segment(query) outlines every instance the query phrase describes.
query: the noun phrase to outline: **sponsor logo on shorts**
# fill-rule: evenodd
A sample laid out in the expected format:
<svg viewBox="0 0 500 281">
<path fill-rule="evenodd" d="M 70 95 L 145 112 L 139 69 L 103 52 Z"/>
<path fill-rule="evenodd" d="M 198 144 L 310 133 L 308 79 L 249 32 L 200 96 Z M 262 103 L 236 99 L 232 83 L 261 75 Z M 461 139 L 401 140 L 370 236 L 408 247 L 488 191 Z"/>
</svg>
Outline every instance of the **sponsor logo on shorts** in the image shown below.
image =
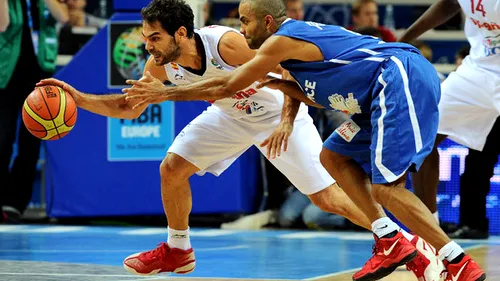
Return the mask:
<svg viewBox="0 0 500 281">
<path fill-rule="evenodd" d="M 338 135 L 342 137 L 345 141 L 349 142 L 353 141 L 352 140 L 361 129 L 355 122 L 351 120 L 347 120 L 338 127 L 335 131 Z"/>
</svg>

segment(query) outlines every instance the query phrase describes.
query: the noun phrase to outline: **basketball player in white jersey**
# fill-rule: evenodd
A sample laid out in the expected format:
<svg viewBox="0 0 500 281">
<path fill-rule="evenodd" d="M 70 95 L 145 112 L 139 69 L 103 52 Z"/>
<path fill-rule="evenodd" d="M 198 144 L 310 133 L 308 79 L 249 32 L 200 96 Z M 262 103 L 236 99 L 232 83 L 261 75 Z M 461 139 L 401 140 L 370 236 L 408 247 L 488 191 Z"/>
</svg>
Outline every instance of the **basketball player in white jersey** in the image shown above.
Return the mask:
<svg viewBox="0 0 500 281">
<path fill-rule="evenodd" d="M 313 203 L 325 211 L 342 215 L 366 229 L 371 229 L 371 223 L 338 186 L 321 164 L 319 158 L 322 141 L 304 105 L 296 112 L 281 112 L 285 97 L 282 92 L 267 88 L 257 89 L 258 82 L 248 88 L 229 97 L 210 102 L 211 106 L 184 128 L 174 141 L 161 165 L 162 198 L 169 225 L 168 230 L 168 242 L 151 251 L 131 255 L 125 259 L 124 266 L 129 272 L 147 275 L 163 272 L 188 273 L 195 269 L 195 256 L 189 240 L 188 218 L 191 208 L 191 192 L 188 180 L 195 173 L 202 175 L 207 172 L 219 175 L 252 145 L 256 145 L 262 153 L 266 153 L 264 143 L 273 142 L 271 135 L 277 126 L 290 127 L 290 135 L 285 146 L 287 151 L 276 158 L 272 152 L 270 161 L 303 193 L 309 196 Z M 143 10 L 143 34 L 146 40 L 146 49 L 152 54 L 145 67 L 143 79 L 157 79 L 159 84 L 168 81 L 177 84 L 189 84 L 196 81 L 226 75 L 238 66 L 252 59 L 256 52 L 249 48 L 244 37 L 236 30 L 220 26 L 211 26 L 193 31 L 193 14 L 190 7 L 182 0 L 155 0 Z M 48 78 L 38 84 L 55 84 L 62 87 L 73 96 L 78 106 L 94 113 L 117 118 L 138 118 L 147 104 L 133 111 L 134 104 L 128 103 L 122 95 L 90 95 L 79 92 L 64 82 Z M 421 275 L 425 273 L 428 281 L 437 281 L 442 268 L 432 248 L 418 236 L 413 240 L 420 245 L 418 256 L 409 266 Z M 295 119 L 291 124 L 286 121 Z"/>
<path fill-rule="evenodd" d="M 418 173 L 413 175 L 413 184 L 415 192 L 437 217 L 436 195 L 439 182 L 439 155 L 436 146 L 447 137 L 458 143 L 479 151 L 483 149 L 488 135 L 495 121 L 500 114 L 500 0 L 440 0 L 433 4 L 402 36 L 399 41 L 408 42 L 415 39 L 426 31 L 436 27 L 450 19 L 461 11 L 465 13 L 465 34 L 471 46 L 470 54 L 466 57 L 456 71 L 451 73 L 441 85 L 442 93 L 439 108 L 440 117 L 438 133 L 434 151 L 429 155 Z M 457 265 L 457 270 L 470 261 L 465 259 Z M 454 281 L 466 281 L 462 276 L 453 276 Z"/>
<path fill-rule="evenodd" d="M 471 46 L 470 54 L 464 58 L 462 65 L 445 80 L 442 85 L 442 95 L 439 107 L 440 115 L 439 134 L 437 138 L 436 145 L 447 137 L 461 144 L 476 150 L 482 150 L 488 135 L 500 111 L 500 0 L 441 0 L 431 6 L 427 12 L 412 25 L 400 39 L 400 41 L 406 41 L 413 40 L 426 31 L 442 24 L 462 10 L 465 14 L 465 34 Z M 415 178 L 416 188 L 425 187 L 429 196 L 424 196 L 423 201 L 430 207 L 431 211 L 436 211 L 436 199 L 435 192 L 429 192 L 431 188 L 437 190 L 439 170 L 437 149 L 428 158 L 428 171 L 432 177 L 426 176 L 429 181 L 425 182 L 420 173 Z"/>
</svg>

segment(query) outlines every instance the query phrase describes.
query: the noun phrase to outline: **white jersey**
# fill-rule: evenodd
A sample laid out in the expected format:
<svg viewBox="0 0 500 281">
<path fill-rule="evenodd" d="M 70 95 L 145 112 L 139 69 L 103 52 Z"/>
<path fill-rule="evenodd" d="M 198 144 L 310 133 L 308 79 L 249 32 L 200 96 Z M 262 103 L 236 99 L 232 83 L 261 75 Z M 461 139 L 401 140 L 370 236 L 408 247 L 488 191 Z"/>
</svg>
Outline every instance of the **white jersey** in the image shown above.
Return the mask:
<svg viewBox="0 0 500 281">
<path fill-rule="evenodd" d="M 470 54 L 466 59 L 470 63 L 484 69 L 500 74 L 500 0 L 458 0 L 462 9 L 466 16 L 465 33 L 471 46 Z"/>
<path fill-rule="evenodd" d="M 257 84 L 255 81 L 251 86 L 234 94 L 231 98 L 227 98 L 208 102 L 225 114 L 234 119 L 245 119 L 252 122 L 256 122 L 279 114 L 282 109 L 284 98 L 283 93 L 279 91 L 267 88 L 257 89 Z M 169 63 L 165 65 L 167 75 L 170 82 L 177 85 L 189 84 L 198 81 L 214 77 L 225 76 L 236 68 L 229 65 L 221 58 L 218 50 L 219 40 L 226 32 L 235 32 L 241 34 L 236 30 L 228 27 L 218 26 L 209 26 L 194 31 L 201 39 L 203 45 L 205 57 L 201 71 L 197 71 L 189 70 L 175 63 Z"/>
</svg>

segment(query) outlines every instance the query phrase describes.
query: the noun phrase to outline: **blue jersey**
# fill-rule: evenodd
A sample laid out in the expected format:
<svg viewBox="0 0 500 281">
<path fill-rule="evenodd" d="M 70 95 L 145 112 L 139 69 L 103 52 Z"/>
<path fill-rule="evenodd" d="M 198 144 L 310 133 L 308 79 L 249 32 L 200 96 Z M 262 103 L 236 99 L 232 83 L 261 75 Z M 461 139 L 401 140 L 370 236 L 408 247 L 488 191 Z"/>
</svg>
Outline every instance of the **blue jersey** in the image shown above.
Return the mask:
<svg viewBox="0 0 500 281">
<path fill-rule="evenodd" d="M 320 49 L 324 57 L 324 61 L 318 62 L 305 62 L 294 60 L 285 61 L 281 63 L 282 67 L 289 71 L 302 88 L 305 94 L 311 99 L 327 108 L 342 111 L 349 114 L 369 113 L 374 96 L 373 89 L 382 70 L 383 63 L 390 57 L 403 52 L 412 52 L 419 53 L 418 49 L 408 44 L 400 43 L 387 43 L 375 37 L 361 35 L 338 26 L 319 24 L 321 23 L 299 21 L 288 19 L 281 26 L 275 35 L 298 39 L 312 43 Z"/>
</svg>

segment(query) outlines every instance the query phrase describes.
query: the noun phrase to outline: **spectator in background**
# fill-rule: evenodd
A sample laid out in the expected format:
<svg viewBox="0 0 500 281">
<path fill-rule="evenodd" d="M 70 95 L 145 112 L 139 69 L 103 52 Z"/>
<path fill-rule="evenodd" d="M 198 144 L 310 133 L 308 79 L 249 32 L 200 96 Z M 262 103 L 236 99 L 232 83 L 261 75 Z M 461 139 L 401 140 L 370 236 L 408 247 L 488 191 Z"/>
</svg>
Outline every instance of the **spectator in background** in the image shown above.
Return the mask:
<svg viewBox="0 0 500 281">
<path fill-rule="evenodd" d="M 101 28 L 105 26 L 107 22 L 107 19 L 103 19 L 95 16 L 86 12 L 85 9 L 87 2 L 86 0 L 66 0 L 67 5 L 68 9 L 69 20 L 67 24 L 70 26 L 73 26 L 84 27 L 82 26 Z"/>
<path fill-rule="evenodd" d="M 490 192 L 491 178 L 494 174 L 494 168 L 498 161 L 498 157 L 500 153 L 500 146 L 497 145 L 500 143 L 500 119 L 497 119 L 487 138 L 486 143 L 482 151 L 478 151 L 473 149 L 469 149 L 469 153 L 465 159 L 465 167 L 464 172 L 460 178 L 460 201 L 459 222 L 458 229 L 449 235 L 452 239 L 485 239 L 489 237 L 489 221 L 486 215 L 486 201 L 488 193 Z M 462 60 L 469 54 L 470 46 L 465 46 L 457 52 L 455 64 L 458 68 L 461 64 Z"/>
<path fill-rule="evenodd" d="M 353 26 L 349 29 L 353 30 L 362 28 L 369 27 L 377 28 L 381 34 L 380 38 L 386 42 L 395 42 L 396 38 L 392 32 L 388 29 L 379 25 L 379 21 L 378 8 L 377 4 L 375 0 L 355 0 L 352 6 L 352 14 Z"/>
<path fill-rule="evenodd" d="M 217 23 L 213 18 L 212 2 L 210 0 L 206 0 L 204 5 L 203 8 L 203 18 L 204 26 L 216 25 Z"/>
<path fill-rule="evenodd" d="M 18 223 L 31 198 L 36 171 L 36 167 L 40 151 L 40 140 L 29 133 L 25 127 L 21 124 L 17 137 L 17 153 L 11 166 L 13 153 L 13 145 L 16 141 L 16 131 L 21 108 L 25 99 L 34 88 L 36 83 L 42 78 L 50 77 L 54 73 L 57 54 L 57 41 L 55 25 L 57 21 L 64 23 L 68 22 L 68 13 L 66 5 L 57 0 L 32 0 L 30 7 L 25 0 L 0 0 L 0 33 L 0 87 L 0 95 L 2 99 L 0 106 L 0 202 L 2 208 L 2 216 L 0 216 L 0 222 Z M 6 1 L 8 9 L 4 10 Z"/>
<path fill-rule="evenodd" d="M 287 16 L 290 18 L 297 20 L 304 20 L 304 9 L 302 0 L 285 0 L 286 10 Z"/>
</svg>

